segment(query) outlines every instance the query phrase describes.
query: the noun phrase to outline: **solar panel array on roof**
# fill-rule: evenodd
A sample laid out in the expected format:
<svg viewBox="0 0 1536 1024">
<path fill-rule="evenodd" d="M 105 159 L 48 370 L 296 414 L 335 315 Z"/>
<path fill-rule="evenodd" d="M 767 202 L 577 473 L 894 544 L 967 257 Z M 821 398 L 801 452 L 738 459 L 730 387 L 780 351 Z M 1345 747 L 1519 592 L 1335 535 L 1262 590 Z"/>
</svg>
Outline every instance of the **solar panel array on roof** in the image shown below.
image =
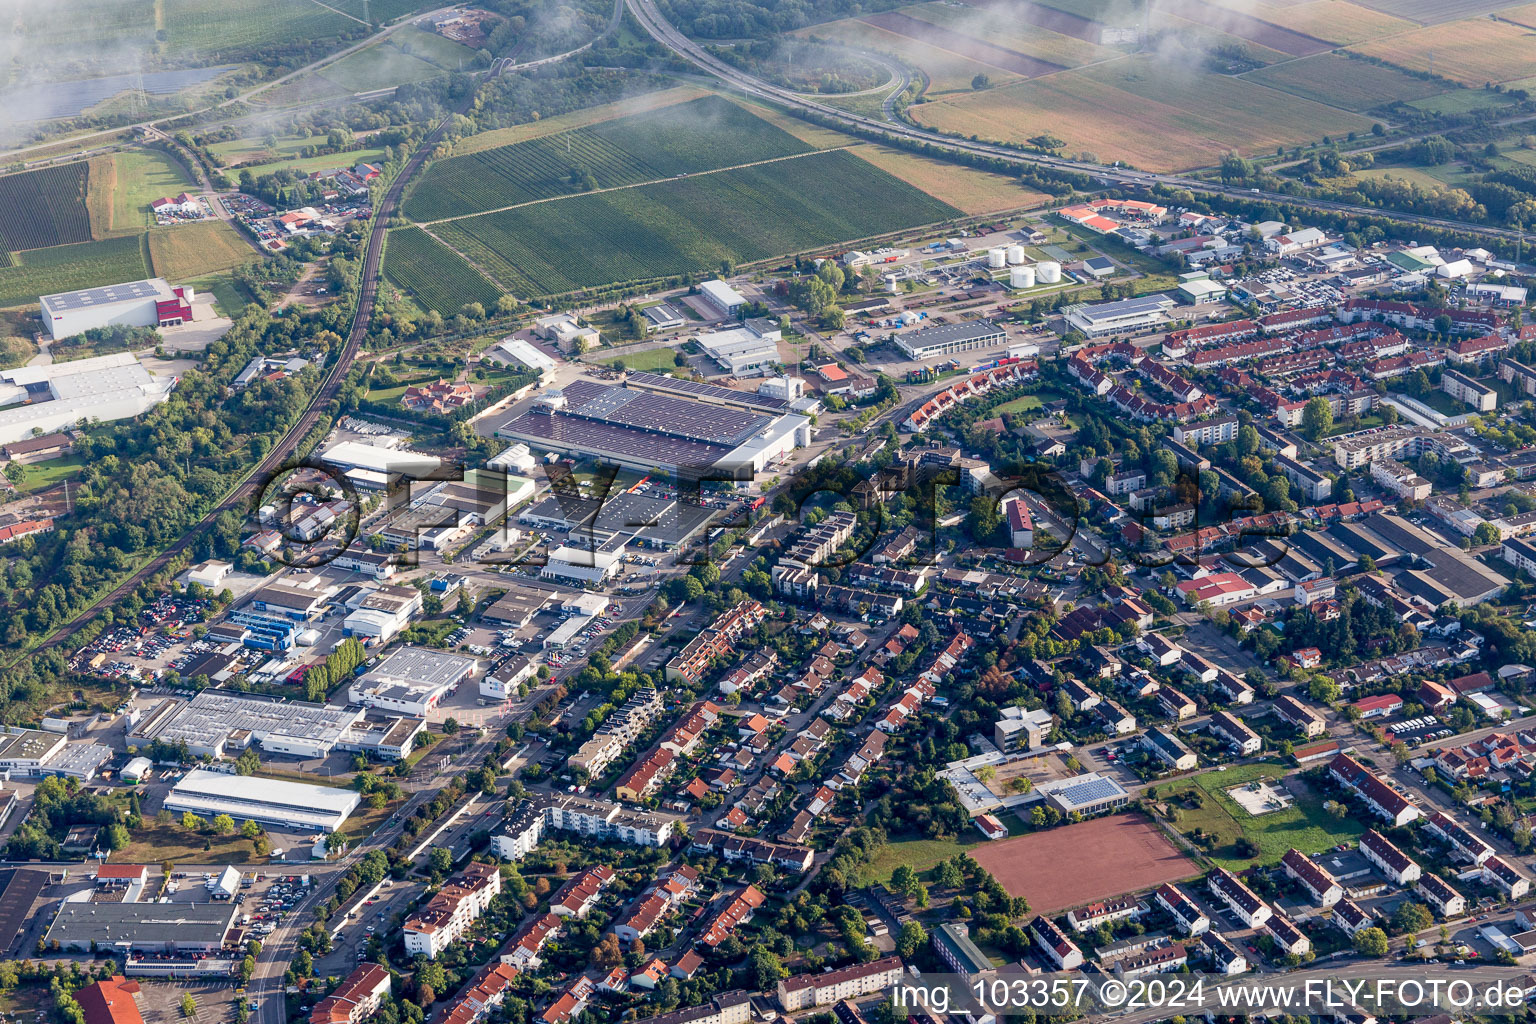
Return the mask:
<svg viewBox="0 0 1536 1024">
<path fill-rule="evenodd" d="M 1071 803 L 1082 804 L 1115 797 L 1125 791 L 1113 780 L 1099 775 L 1078 783 L 1061 787 L 1056 790 L 1058 796 Z"/>
<path fill-rule="evenodd" d="M 789 409 L 789 403 L 785 400 L 711 384 L 642 371 L 631 371 L 627 379 L 628 384 L 652 390 L 665 391 L 702 398 L 748 405 L 770 411 L 781 411 Z"/>
<path fill-rule="evenodd" d="M 768 422 L 765 417 L 752 413 L 654 393 L 614 387 L 579 379 L 562 390 L 568 404 L 561 417 L 577 417 L 708 444 L 736 447 L 761 430 Z"/>
<path fill-rule="evenodd" d="M 55 294 L 43 298 L 42 302 L 55 312 L 98 306 L 128 300 L 162 297 L 165 293 L 159 280 L 143 280 L 139 281 Z"/>
<path fill-rule="evenodd" d="M 598 455 L 609 453 L 647 462 L 660 467 L 710 467 L 730 453 L 730 447 L 657 434 L 650 434 L 630 427 L 565 415 L 546 415 L 526 413 L 501 428 L 505 435 L 534 441 L 549 441 L 570 449 Z"/>
</svg>

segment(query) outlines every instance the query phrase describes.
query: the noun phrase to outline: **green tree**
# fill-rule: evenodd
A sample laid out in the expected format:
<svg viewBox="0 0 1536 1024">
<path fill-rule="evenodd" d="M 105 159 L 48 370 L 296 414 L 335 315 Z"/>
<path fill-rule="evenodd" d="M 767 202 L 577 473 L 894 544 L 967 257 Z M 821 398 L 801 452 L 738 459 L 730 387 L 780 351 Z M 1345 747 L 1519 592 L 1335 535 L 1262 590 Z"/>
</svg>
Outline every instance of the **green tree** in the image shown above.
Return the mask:
<svg viewBox="0 0 1536 1024">
<path fill-rule="evenodd" d="M 1387 936 L 1381 928 L 1375 927 L 1360 929 L 1354 936 L 1354 944 L 1356 952 L 1363 956 L 1380 957 L 1387 955 L 1389 947 Z"/>
<path fill-rule="evenodd" d="M 245 838 L 254 839 L 262 834 L 262 829 L 254 820 L 246 819 L 241 826 L 241 835 Z"/>
<path fill-rule="evenodd" d="M 976 541 L 983 544 L 990 543 L 994 538 L 1001 524 L 1001 516 L 997 502 L 989 496 L 979 495 L 972 499 L 965 523 L 967 533 Z"/>
<path fill-rule="evenodd" d="M 221 835 L 230 835 L 236 831 L 236 825 L 232 817 L 227 814 L 218 814 L 211 820 L 212 827 L 216 834 Z"/>
<path fill-rule="evenodd" d="M 429 867 L 434 871 L 440 874 L 445 874 L 453 868 L 453 856 L 451 850 L 445 847 L 434 847 L 429 854 Z"/>
<path fill-rule="evenodd" d="M 1424 904 L 1405 900 L 1393 914 L 1393 923 L 1400 932 L 1412 935 L 1429 928 L 1433 922 L 1433 915 Z"/>
<path fill-rule="evenodd" d="M 194 996 L 189 992 L 184 992 L 181 998 L 180 1005 L 181 1014 L 185 1018 L 191 1018 L 195 1016 L 197 1011 L 197 1005 Z"/>
<path fill-rule="evenodd" d="M 1308 401 L 1303 410 L 1302 425 L 1303 433 L 1311 440 L 1319 440 L 1331 430 L 1334 420 L 1332 408 L 1328 400 L 1321 396 L 1316 396 Z"/>
</svg>

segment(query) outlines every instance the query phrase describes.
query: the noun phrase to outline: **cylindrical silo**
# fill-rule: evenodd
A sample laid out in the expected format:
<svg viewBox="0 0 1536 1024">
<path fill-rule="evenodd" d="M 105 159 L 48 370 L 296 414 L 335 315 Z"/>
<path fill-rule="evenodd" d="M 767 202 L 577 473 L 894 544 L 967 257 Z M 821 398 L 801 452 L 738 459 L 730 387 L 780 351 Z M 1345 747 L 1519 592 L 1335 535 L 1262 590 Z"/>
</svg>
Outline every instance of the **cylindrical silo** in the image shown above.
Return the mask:
<svg viewBox="0 0 1536 1024">
<path fill-rule="evenodd" d="M 1006 249 L 1001 247 L 988 249 L 987 258 L 989 268 L 996 269 L 1005 267 L 1007 263 L 1007 256 Z"/>
<path fill-rule="evenodd" d="M 1036 283 L 1036 269 L 1031 266 L 1016 266 L 1010 270 L 1010 286 L 1017 289 L 1030 288 L 1034 287 Z"/>
<path fill-rule="evenodd" d="M 1042 261 L 1035 265 L 1039 282 L 1047 284 L 1059 283 L 1061 279 L 1061 267 L 1058 261 Z"/>
<path fill-rule="evenodd" d="M 1025 248 L 1021 245 L 1014 244 L 1007 247 L 1007 261 L 1010 266 L 1017 266 L 1023 264 L 1026 259 Z"/>
</svg>

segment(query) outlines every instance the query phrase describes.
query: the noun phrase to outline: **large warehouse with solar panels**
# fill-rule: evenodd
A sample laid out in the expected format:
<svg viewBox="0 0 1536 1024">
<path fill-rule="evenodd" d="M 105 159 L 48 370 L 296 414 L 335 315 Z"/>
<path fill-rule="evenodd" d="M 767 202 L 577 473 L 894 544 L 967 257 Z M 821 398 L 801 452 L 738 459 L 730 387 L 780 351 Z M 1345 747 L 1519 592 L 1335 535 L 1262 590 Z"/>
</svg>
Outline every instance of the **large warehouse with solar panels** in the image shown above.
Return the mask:
<svg viewBox="0 0 1536 1024">
<path fill-rule="evenodd" d="M 551 452 L 579 459 L 589 457 L 627 468 L 693 478 L 726 476 L 747 480 L 810 441 L 810 420 L 799 414 L 731 407 L 708 400 L 716 396 L 692 393 L 711 386 L 647 374 L 646 386 L 618 386 L 582 378 L 559 390 L 546 391 L 530 410 L 515 417 L 498 428 L 496 435 L 526 442 L 535 453 Z"/>
<path fill-rule="evenodd" d="M 165 280 L 156 278 L 44 296 L 40 298 L 43 323 L 53 339 L 69 337 L 94 328 L 120 325 L 144 327 L 172 326 L 191 321 L 194 292 L 190 286 L 171 287 Z"/>
</svg>

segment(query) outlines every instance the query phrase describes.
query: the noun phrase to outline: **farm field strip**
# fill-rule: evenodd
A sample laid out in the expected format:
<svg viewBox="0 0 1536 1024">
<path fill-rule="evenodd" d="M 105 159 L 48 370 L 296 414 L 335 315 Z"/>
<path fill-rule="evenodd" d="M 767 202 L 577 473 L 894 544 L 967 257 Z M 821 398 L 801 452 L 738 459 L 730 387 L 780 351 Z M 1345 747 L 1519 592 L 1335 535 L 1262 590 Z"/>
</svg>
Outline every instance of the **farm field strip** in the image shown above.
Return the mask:
<svg viewBox="0 0 1536 1024">
<path fill-rule="evenodd" d="M 1241 76 L 1247 80 L 1307 99 L 1356 111 L 1365 111 L 1395 101 L 1408 102 L 1444 93 L 1447 88 L 1444 84 L 1422 80 L 1393 69 L 1334 53 L 1326 53 L 1254 70 Z"/>
<path fill-rule="evenodd" d="M 40 295 L 143 279 L 147 274 L 141 235 L 127 235 L 100 241 L 90 241 L 64 245 L 17 254 L 18 262 L 13 266 L 0 268 L 0 307 L 10 307 L 36 302 Z"/>
<path fill-rule="evenodd" d="M 760 165 L 535 204 L 444 224 L 439 230 L 442 238 L 523 296 L 558 294 L 623 281 L 645 281 L 709 269 L 724 259 L 746 263 L 940 221 L 958 215 L 960 211 L 863 162 L 848 151 L 831 151 Z"/>
<path fill-rule="evenodd" d="M 524 124 L 492 130 L 460 139 L 454 146 L 454 156 L 467 155 L 602 122 L 675 105 L 711 94 L 697 86 L 680 86 L 639 95 L 625 100 L 577 110 Z"/>
<path fill-rule="evenodd" d="M 199 276 L 222 272 L 259 259 L 259 255 L 237 232 L 236 228 L 221 219 L 152 229 L 147 235 L 152 273 L 175 283 Z"/>
<path fill-rule="evenodd" d="M 1536 64 L 1536 37 L 1529 29 L 1507 21 L 1473 18 L 1455 23 L 1451 30 L 1442 25 L 1354 46 L 1353 50 L 1412 70 L 1429 70 L 1431 60 L 1435 72 L 1471 87 L 1480 87 L 1487 82 L 1501 83 L 1529 76 L 1532 66 Z"/>
<path fill-rule="evenodd" d="M 1071 67 L 1122 56 L 1122 51 L 1035 26 L 1023 27 L 1011 17 L 1001 13 L 972 7 L 959 9 L 940 2 L 931 2 L 904 8 L 901 12 L 926 22 L 954 29 L 1021 53 Z"/>
<path fill-rule="evenodd" d="M 601 189 L 810 151 L 807 144 L 724 99 L 711 96 L 655 111 L 601 123 L 434 163 L 405 202 L 404 213 L 413 220 L 431 222 L 581 192 L 580 176 L 589 175 Z"/>
<path fill-rule="evenodd" d="M 881 29 L 857 18 L 814 26 L 813 30 L 800 30 L 799 35 L 813 37 L 859 48 L 891 53 L 907 63 L 921 68 L 930 80 L 928 95 L 935 96 L 950 93 L 971 93 L 971 81 L 978 74 L 989 74 L 995 85 L 1019 80 L 1010 73 L 1005 74 L 989 65 L 982 64 L 924 42 Z"/>
<path fill-rule="evenodd" d="M 932 196 L 969 214 L 981 214 L 1034 206 L 1045 203 L 1050 197 L 1026 188 L 1016 179 L 916 154 L 869 144 L 862 144 L 850 148 L 854 155 Z"/>
<path fill-rule="evenodd" d="M 384 257 L 384 274 L 397 285 L 409 291 L 419 304 L 447 316 L 457 314 L 465 303 L 477 302 L 490 306 L 501 293 L 463 258 L 423 229 L 408 226 L 390 231 Z"/>
<path fill-rule="evenodd" d="M 0 177 L 0 236 L 9 250 L 27 250 L 88 241 L 92 236 L 90 218 L 86 202 L 90 164 L 81 161 Z"/>
<path fill-rule="evenodd" d="M 1225 32 L 1265 47 L 1298 56 L 1307 56 L 1333 49 L 1333 44 L 1313 36 L 1264 21 L 1252 15 L 1219 7 L 1204 0 L 1162 0 L 1159 8 L 1201 24 L 1211 25 Z"/>
<path fill-rule="evenodd" d="M 1003 11 L 1022 22 L 1098 45 L 1102 37 L 1102 28 L 1094 19 L 1046 4 L 1013 0 L 988 0 L 981 4 L 982 8 Z"/>
<path fill-rule="evenodd" d="M 680 178 L 685 175 L 669 175 L 662 177 L 651 177 L 623 184 L 577 193 L 562 193 L 537 198 L 433 221 L 418 221 L 421 225 L 429 228 L 464 220 L 517 209 L 528 206 L 574 198 L 585 195 L 596 195 L 656 185 Z M 774 157 L 757 161 L 695 172 L 691 177 L 702 177 L 787 161 L 799 160 L 810 154 L 805 153 Z M 832 149 L 823 149 L 816 152 L 836 152 Z M 856 145 L 850 141 L 850 147 Z"/>
<path fill-rule="evenodd" d="M 1230 7 L 1249 13 L 1265 22 L 1342 46 L 1377 37 L 1416 30 L 1416 23 L 1392 16 L 1347 0 L 1315 0 L 1289 5 L 1251 4 L 1241 0 L 1210 0 L 1222 8 Z"/>
<path fill-rule="evenodd" d="M 928 42 L 966 57 L 1027 78 L 1035 77 L 1066 69 L 1063 65 L 1007 49 L 944 26 L 936 25 L 897 11 L 888 11 L 864 16 L 865 22 L 895 33 Z"/>
</svg>

